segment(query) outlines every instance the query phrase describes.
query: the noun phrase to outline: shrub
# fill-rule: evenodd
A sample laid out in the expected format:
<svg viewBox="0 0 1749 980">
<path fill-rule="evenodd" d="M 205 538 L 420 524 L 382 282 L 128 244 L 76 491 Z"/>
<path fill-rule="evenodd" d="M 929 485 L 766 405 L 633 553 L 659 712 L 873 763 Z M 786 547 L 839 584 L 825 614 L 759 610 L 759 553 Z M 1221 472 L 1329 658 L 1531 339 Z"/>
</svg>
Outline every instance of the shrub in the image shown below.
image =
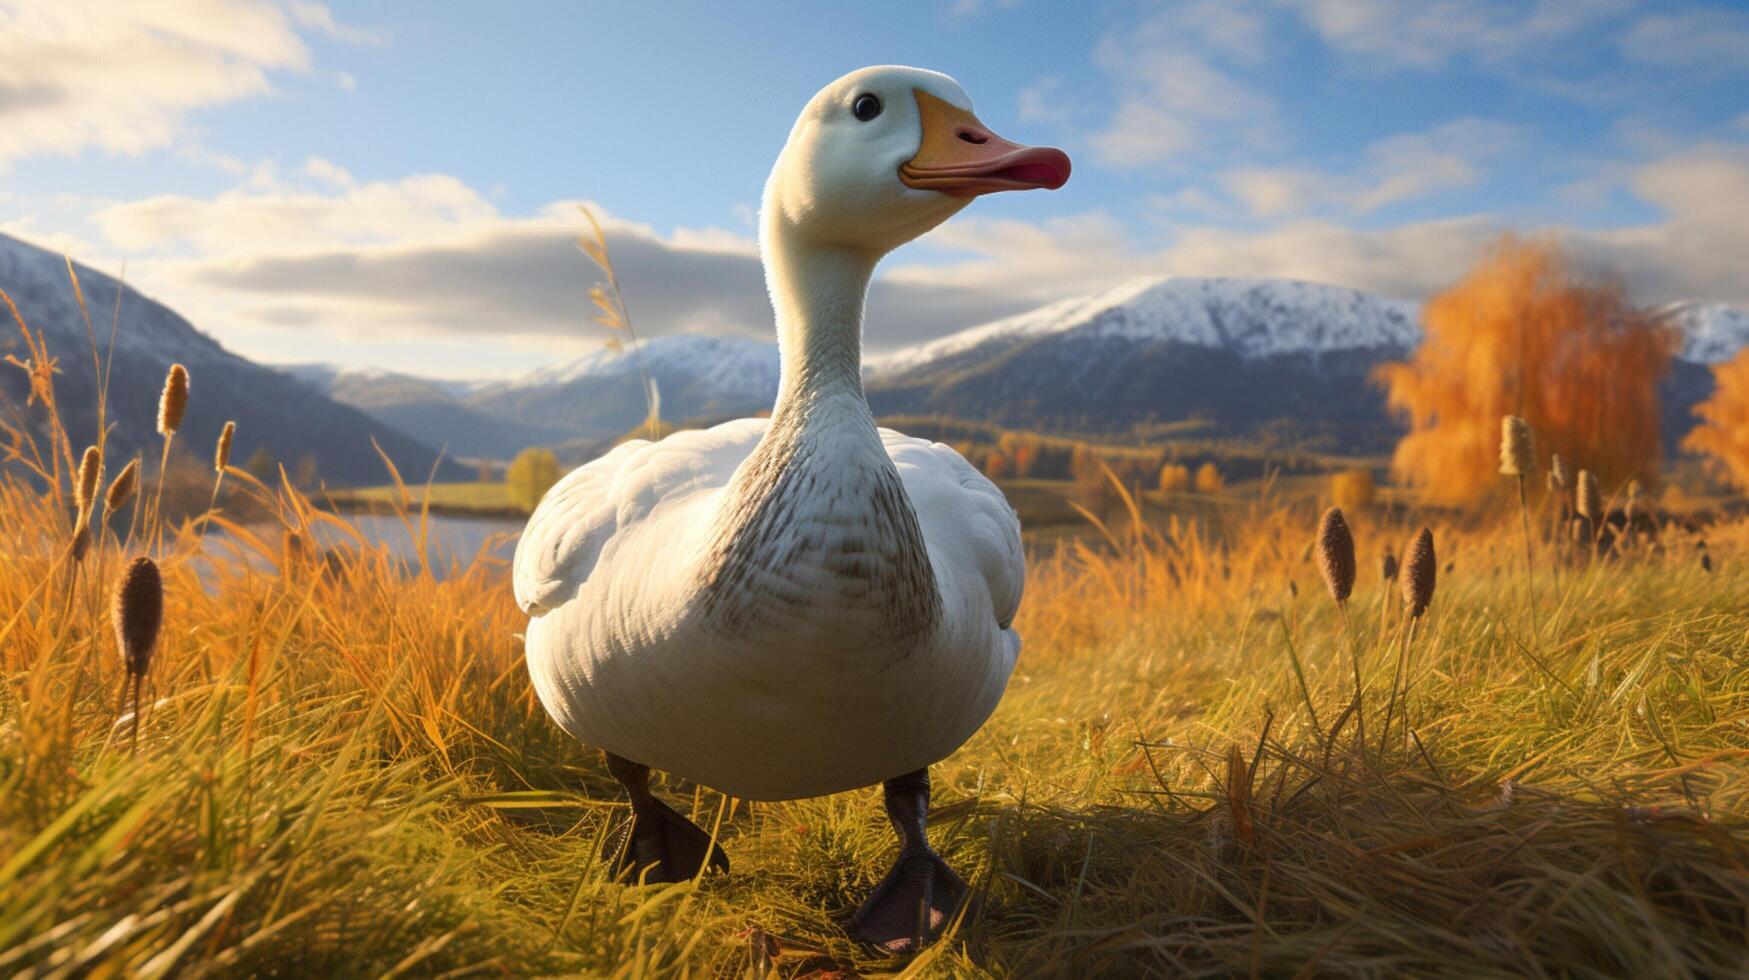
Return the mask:
<svg viewBox="0 0 1749 980">
<path fill-rule="evenodd" d="M 1197 470 L 1195 476 L 1195 487 L 1198 492 L 1206 494 L 1217 494 L 1224 488 L 1224 478 L 1217 466 L 1212 462 L 1205 462 Z"/>
<path fill-rule="evenodd" d="M 506 471 L 505 479 L 508 497 L 513 505 L 525 511 L 532 512 L 546 492 L 558 479 L 560 475 L 556 455 L 549 449 L 534 447 L 522 450 L 512 461 Z"/>
<path fill-rule="evenodd" d="M 1182 464 L 1170 463 L 1163 466 L 1160 471 L 1158 481 L 1159 489 L 1163 492 L 1182 492 L 1188 490 L 1191 485 L 1191 474 L 1189 468 Z"/>
</svg>

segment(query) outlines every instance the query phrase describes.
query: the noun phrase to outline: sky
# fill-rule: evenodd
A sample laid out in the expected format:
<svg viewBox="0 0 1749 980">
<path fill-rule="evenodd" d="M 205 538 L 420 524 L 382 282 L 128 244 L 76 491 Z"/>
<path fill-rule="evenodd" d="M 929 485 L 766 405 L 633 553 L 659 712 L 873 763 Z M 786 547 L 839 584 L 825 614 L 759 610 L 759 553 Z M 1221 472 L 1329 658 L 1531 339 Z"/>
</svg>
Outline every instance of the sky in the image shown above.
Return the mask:
<svg viewBox="0 0 1749 980">
<path fill-rule="evenodd" d="M 876 353 L 1142 275 L 1285 276 L 1419 300 L 1449 285 L 1503 233 L 1558 236 L 1587 271 L 1620 275 L 1642 303 L 1694 300 L 1749 305 L 1749 4 L 1612 0 L 1090 0 L 939 0 L 885 3 L 315 3 L 302 0 L 0 0 L 0 230 L 118 274 L 239 353 L 271 363 L 320 361 L 458 378 L 511 376 L 600 349 L 586 294 L 597 276 L 571 241 L 585 229 L 580 202 L 602 218 L 639 333 L 772 334 L 754 240 L 759 190 L 798 110 L 825 83 L 864 64 L 903 63 L 943 70 L 963 83 L 982 120 L 1008 139 L 1063 147 L 1076 169 L 1062 191 L 993 195 L 884 261 L 870 300 L 866 346 Z"/>
</svg>

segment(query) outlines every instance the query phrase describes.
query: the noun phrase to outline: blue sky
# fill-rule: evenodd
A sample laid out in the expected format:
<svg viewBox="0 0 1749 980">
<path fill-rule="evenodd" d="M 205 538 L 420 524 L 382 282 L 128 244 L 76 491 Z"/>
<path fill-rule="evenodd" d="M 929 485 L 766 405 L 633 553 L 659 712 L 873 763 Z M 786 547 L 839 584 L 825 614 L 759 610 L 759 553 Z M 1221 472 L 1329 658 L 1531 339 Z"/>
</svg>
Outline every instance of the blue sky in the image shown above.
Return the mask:
<svg viewBox="0 0 1749 980">
<path fill-rule="evenodd" d="M 647 332 L 768 333 L 751 239 L 759 187 L 800 105 L 831 78 L 867 63 L 915 63 L 956 75 L 986 122 L 1010 138 L 1065 147 L 1077 170 L 1063 191 L 994 197 L 889 260 L 871 307 L 869 346 L 877 351 L 1137 275 L 1291 276 L 1416 298 L 1449 283 L 1501 231 L 1560 234 L 1587 265 L 1621 272 L 1644 301 L 1749 299 L 1749 8 L 1702 3 L 1319 0 L 1062 4 L 1007 0 L 894 3 L 449 5 L 269 3 L 264 0 L 172 0 L 158 4 L 0 0 L 0 229 L 111 269 L 127 260 L 130 278 L 238 351 L 270 361 L 329 360 L 451 375 L 516 373 L 598 346 L 581 298 L 593 277 L 565 241 L 579 226 L 569 202 L 588 201 L 607 217 L 634 314 Z"/>
</svg>

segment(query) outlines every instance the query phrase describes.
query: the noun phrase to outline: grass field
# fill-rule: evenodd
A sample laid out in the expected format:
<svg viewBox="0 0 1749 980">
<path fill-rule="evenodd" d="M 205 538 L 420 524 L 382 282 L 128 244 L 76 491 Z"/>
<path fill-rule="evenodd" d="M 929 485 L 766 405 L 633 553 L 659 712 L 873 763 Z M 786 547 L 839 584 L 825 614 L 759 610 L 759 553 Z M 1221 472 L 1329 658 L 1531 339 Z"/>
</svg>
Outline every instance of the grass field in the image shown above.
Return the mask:
<svg viewBox="0 0 1749 980">
<path fill-rule="evenodd" d="M 1748 526 L 1714 527 L 1704 539 L 1713 571 L 1700 567 L 1696 538 L 1675 534 L 1620 559 L 1554 568 L 1544 547 L 1532 616 L 1515 523 L 1438 525 L 1439 591 L 1411 638 L 1376 558 L 1413 529 L 1355 512 L 1362 582 L 1341 617 L 1309 560 L 1315 509 L 1236 497 L 1219 548 L 1186 521 L 1094 548 L 1071 540 L 1034 564 L 1020 618 L 1022 660 L 998 713 L 962 750 L 935 767 L 934 842 L 980 893 L 982 913 L 910 964 L 880 960 L 853 946 L 838 925 L 886 870 L 894 845 L 874 790 L 784 804 L 747 804 L 680 781 L 660 781 L 657 791 L 721 834 L 734 874 L 652 889 L 613 883 L 596 855 L 627 814 L 597 754 L 562 735 L 535 700 L 522 665 L 517 614 L 502 564 L 480 563 L 440 582 L 360 541 L 315 561 L 295 536 L 237 535 L 262 561 L 197 558 L 191 536 L 166 534 L 164 623 L 134 748 L 108 603 L 126 549 L 110 536 L 76 564 L 67 553 L 69 504 L 7 476 L 0 484 L 0 523 L 18 530 L 0 558 L 0 974 L 53 975 L 828 975 L 906 970 L 922 975 L 1405 975 L 1711 976 L 1738 972 L 1749 955 L 1749 685 Z M 257 485 L 290 530 L 345 521 Z M 1365 696 L 1355 705 L 1355 655 Z"/>
</svg>

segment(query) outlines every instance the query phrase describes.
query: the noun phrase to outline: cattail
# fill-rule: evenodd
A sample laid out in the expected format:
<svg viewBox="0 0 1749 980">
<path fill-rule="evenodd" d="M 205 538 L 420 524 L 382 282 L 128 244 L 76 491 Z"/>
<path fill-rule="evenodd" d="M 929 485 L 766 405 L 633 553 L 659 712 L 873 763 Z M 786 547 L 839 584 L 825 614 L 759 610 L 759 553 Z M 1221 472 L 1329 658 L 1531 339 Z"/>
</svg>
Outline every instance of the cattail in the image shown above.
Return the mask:
<svg viewBox="0 0 1749 980">
<path fill-rule="evenodd" d="M 87 519 L 81 518 L 75 528 L 74 534 L 70 549 L 71 558 L 75 563 L 82 562 L 89 550 L 91 538 L 90 524 Z"/>
<path fill-rule="evenodd" d="M 133 740 L 137 745 L 140 692 L 143 680 L 149 668 L 162 620 L 163 606 L 162 580 L 158 567 L 150 558 L 141 556 L 130 564 L 119 581 L 114 596 L 112 615 L 118 645 L 132 688 L 133 712 Z"/>
<path fill-rule="evenodd" d="M 1500 473 L 1521 478 L 1534 474 L 1535 460 L 1532 432 L 1526 420 L 1514 415 L 1505 415 L 1501 419 Z"/>
<path fill-rule="evenodd" d="M 1331 507 L 1321 517 L 1317 541 L 1317 555 L 1319 568 L 1333 600 L 1340 605 L 1350 597 L 1356 577 L 1356 565 L 1354 545 L 1350 531 L 1340 508 Z"/>
<path fill-rule="evenodd" d="M 214 469 L 216 473 L 222 474 L 227 466 L 230 456 L 236 425 L 234 421 L 227 421 L 221 431 L 216 444 L 214 462 Z"/>
<path fill-rule="evenodd" d="M 163 600 L 161 575 L 155 562 L 147 557 L 138 557 L 129 565 L 119 582 L 114 596 L 113 619 L 119 646 L 128 675 L 135 677 L 145 674 L 148 669 L 162 619 Z"/>
<path fill-rule="evenodd" d="M 1412 540 L 1405 557 L 1402 580 L 1402 593 L 1411 619 L 1417 618 L 1425 612 L 1433 597 L 1437 574 L 1437 561 L 1431 529 L 1424 527 Z"/>
<path fill-rule="evenodd" d="M 1593 544 L 1592 537 L 1591 522 L 1589 518 L 1581 515 L 1574 517 L 1571 523 L 1571 530 L 1573 543 L 1582 547 L 1589 547 Z"/>
<path fill-rule="evenodd" d="M 120 510 L 132 496 L 137 487 L 140 462 L 137 457 L 128 463 L 109 485 L 105 497 L 105 509 L 112 513 Z"/>
<path fill-rule="evenodd" d="M 167 375 L 161 396 L 157 419 L 157 430 L 167 437 L 175 434 L 181 426 L 187 407 L 189 391 L 189 375 L 183 365 L 176 363 L 171 366 Z"/>
<path fill-rule="evenodd" d="M 1398 558 L 1396 554 L 1387 548 L 1382 555 L 1381 566 L 1381 573 L 1383 580 L 1387 583 L 1393 582 L 1397 579 L 1399 566 Z"/>
<path fill-rule="evenodd" d="M 1601 518 L 1602 507 L 1599 486 L 1595 476 L 1590 471 L 1581 469 L 1578 474 L 1577 480 L 1575 508 L 1578 514 L 1594 522 Z"/>
<path fill-rule="evenodd" d="M 1550 468 L 1548 476 L 1550 490 L 1564 490 L 1569 484 L 1569 472 L 1564 460 L 1557 454 L 1551 455 Z"/>
<path fill-rule="evenodd" d="M 89 446 L 84 452 L 78 469 L 75 487 L 75 502 L 79 521 L 83 522 L 89 515 L 101 477 L 102 459 L 100 450 L 95 446 Z"/>
</svg>

